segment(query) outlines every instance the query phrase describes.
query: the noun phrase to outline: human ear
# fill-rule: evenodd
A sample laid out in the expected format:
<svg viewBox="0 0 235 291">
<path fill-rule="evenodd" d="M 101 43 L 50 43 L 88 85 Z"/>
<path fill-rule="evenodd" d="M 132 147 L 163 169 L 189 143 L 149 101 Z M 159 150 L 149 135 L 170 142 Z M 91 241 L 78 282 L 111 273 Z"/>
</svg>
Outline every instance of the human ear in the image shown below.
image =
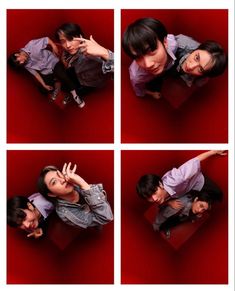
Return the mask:
<svg viewBox="0 0 235 291">
<path fill-rule="evenodd" d="M 28 201 L 27 206 L 30 211 L 33 211 L 34 210 L 34 206 L 29 202 Z"/>
<path fill-rule="evenodd" d="M 165 48 L 167 49 L 168 48 L 168 44 L 167 37 L 164 37 L 163 43 Z"/>
</svg>

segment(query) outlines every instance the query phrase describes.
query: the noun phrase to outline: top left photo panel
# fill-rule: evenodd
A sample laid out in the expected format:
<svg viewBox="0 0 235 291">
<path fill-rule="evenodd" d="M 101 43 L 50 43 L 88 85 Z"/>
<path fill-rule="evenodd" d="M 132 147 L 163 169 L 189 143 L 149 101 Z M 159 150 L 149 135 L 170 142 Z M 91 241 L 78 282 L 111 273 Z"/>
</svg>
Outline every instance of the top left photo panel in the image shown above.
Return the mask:
<svg viewBox="0 0 235 291">
<path fill-rule="evenodd" d="M 114 11 L 109 9 L 94 10 L 90 9 L 70 10 L 15 10 L 9 9 L 7 15 L 7 143 L 113 143 L 114 139 Z"/>
</svg>

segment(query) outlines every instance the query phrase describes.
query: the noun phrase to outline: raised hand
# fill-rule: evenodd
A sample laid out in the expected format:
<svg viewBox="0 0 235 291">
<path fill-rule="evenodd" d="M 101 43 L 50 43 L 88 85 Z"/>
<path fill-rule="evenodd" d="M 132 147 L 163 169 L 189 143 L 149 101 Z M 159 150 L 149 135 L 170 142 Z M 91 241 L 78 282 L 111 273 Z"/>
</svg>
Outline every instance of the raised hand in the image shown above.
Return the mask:
<svg viewBox="0 0 235 291">
<path fill-rule="evenodd" d="M 80 38 L 75 38 L 72 40 L 76 40 L 80 42 L 79 46 L 78 47 L 82 53 L 82 54 L 92 56 L 100 57 L 104 59 L 104 60 L 108 60 L 109 58 L 109 54 L 108 50 L 100 45 L 93 39 L 92 34 L 89 39 L 82 38 L 82 36 L 78 37 Z"/>
</svg>

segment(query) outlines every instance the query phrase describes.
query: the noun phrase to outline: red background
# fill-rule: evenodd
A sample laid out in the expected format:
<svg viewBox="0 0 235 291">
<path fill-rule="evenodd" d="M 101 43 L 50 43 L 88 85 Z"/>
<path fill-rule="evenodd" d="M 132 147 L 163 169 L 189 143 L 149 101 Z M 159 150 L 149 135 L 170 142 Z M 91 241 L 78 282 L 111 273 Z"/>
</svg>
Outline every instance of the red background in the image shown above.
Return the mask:
<svg viewBox="0 0 235 291">
<path fill-rule="evenodd" d="M 171 106 L 164 97 L 160 101 L 152 98 L 137 98 L 133 91 L 129 80 L 128 67 L 131 61 L 122 50 L 122 142 L 126 143 L 139 142 L 169 143 L 184 142 L 186 143 L 227 142 L 228 138 L 228 83 L 227 72 L 220 76 L 211 80 L 186 100 L 180 108 L 176 109 Z M 138 18 L 147 17 L 152 17 L 161 20 L 165 25 L 169 33 L 176 34 L 184 34 L 192 37 L 201 42 L 209 39 L 214 40 L 220 43 L 227 52 L 228 48 L 228 10 L 122 10 L 122 36 L 127 26 Z M 180 89 L 175 92 L 176 98 L 182 98 Z M 167 92 L 170 93 L 170 87 Z"/>
<path fill-rule="evenodd" d="M 49 234 L 45 237 L 39 240 L 27 239 L 25 232 L 13 228 L 7 227 L 7 284 L 51 284 L 74 284 L 78 283 L 91 284 L 109 284 L 113 283 L 114 262 L 113 253 L 113 222 L 103 226 L 103 230 L 99 233 L 86 230 L 75 238 L 66 249 L 62 251 L 48 238 Z M 77 164 L 78 168 L 77 172 L 89 183 L 103 183 L 104 187 L 107 192 L 110 204 L 113 210 L 113 151 L 7 151 L 7 189 L 8 197 L 16 195 L 23 195 L 28 196 L 37 191 L 36 185 L 38 176 L 42 168 L 47 165 L 53 164 L 61 168 L 64 162 L 70 161 Z"/>
<path fill-rule="evenodd" d="M 155 173 L 161 176 L 167 171 L 174 167 L 177 167 L 186 161 L 196 156 L 202 152 L 196 151 L 122 151 L 122 200 L 121 204 L 122 208 L 122 249 L 121 253 L 122 275 L 122 284 L 184 284 L 226 284 L 228 281 L 228 211 L 227 207 L 228 201 L 228 156 L 223 157 L 217 156 L 202 162 L 202 172 L 215 181 L 222 190 L 224 194 L 223 202 L 212 207 L 209 218 L 185 244 L 177 252 L 157 233 L 153 231 L 152 226 L 145 218 L 144 214 L 148 208 L 153 205 L 137 197 L 135 188 L 138 180 L 142 175 L 149 173 Z"/>
<path fill-rule="evenodd" d="M 18 73 L 9 68 L 7 74 L 7 141 L 10 143 L 14 142 L 47 143 L 66 143 L 77 142 L 81 143 L 100 142 L 113 142 L 113 83 L 111 80 L 105 88 L 92 92 L 89 96 L 85 97 L 86 105 L 83 109 L 79 109 L 74 102 L 62 110 L 54 104 L 49 103 L 47 98 L 40 93 L 36 87 L 33 77 L 26 72 L 22 72 Z M 113 51 L 113 10 L 51 10 L 8 10 L 7 15 L 7 55 L 22 47 L 31 39 L 47 36 L 53 39 L 55 30 L 62 24 L 66 22 L 74 22 L 79 24 L 84 32 L 85 36 L 88 37 L 92 34 L 94 39 L 99 43 L 105 47 Z"/>
</svg>

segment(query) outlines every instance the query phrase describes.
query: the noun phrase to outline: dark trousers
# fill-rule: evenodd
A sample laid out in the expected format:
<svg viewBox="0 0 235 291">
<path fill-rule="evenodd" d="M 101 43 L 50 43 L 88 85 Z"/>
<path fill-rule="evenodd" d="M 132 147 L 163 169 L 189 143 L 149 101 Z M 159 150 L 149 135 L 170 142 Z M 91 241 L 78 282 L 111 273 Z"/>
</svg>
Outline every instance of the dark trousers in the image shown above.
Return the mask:
<svg viewBox="0 0 235 291">
<path fill-rule="evenodd" d="M 205 178 L 205 182 L 200 192 L 204 192 L 208 194 L 210 197 L 212 201 L 222 201 L 223 195 L 223 193 L 219 187 L 216 183 L 206 176 L 204 176 Z"/>
</svg>

